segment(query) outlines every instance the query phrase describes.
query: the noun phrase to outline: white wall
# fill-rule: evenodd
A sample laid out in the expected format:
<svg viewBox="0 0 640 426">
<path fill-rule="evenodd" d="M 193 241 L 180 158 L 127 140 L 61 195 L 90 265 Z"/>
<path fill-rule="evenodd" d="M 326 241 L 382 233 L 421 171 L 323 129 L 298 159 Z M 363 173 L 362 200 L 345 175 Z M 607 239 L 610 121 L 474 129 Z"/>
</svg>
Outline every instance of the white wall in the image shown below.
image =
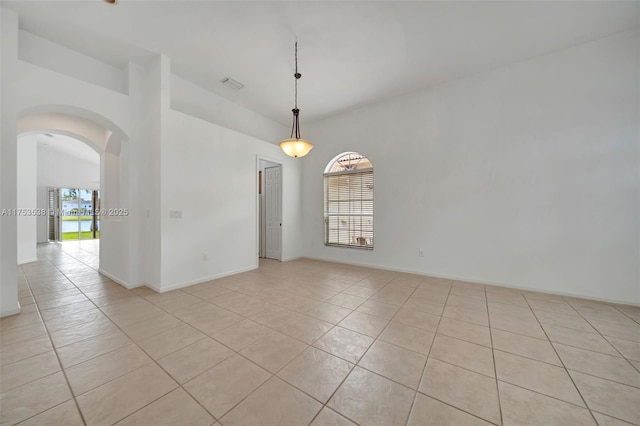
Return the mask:
<svg viewBox="0 0 640 426">
<path fill-rule="evenodd" d="M 75 188 L 95 190 L 100 190 L 100 160 L 98 152 L 95 154 L 96 158 L 95 162 L 84 160 L 74 156 L 56 151 L 48 150 L 40 145 L 38 147 L 38 185 L 64 188 Z"/>
<path fill-rule="evenodd" d="M 70 113 L 94 121 L 114 133 L 109 138 L 121 138 L 132 133 L 137 124 L 131 110 L 129 101 L 126 95 L 20 60 L 18 50 L 18 16 L 13 12 L 1 7 L 2 23 L 2 82 L 1 100 L 2 104 L 1 124 L 2 133 L 0 179 L 0 207 L 10 209 L 17 207 L 16 191 L 17 187 L 16 167 L 17 161 L 17 128 L 21 117 L 43 112 L 61 112 Z M 17 295 L 17 219 L 3 216 L 0 220 L 0 306 L 0 316 L 16 313 L 19 308 Z M 112 241 L 101 252 L 101 266 L 103 255 L 119 254 L 124 250 Z M 131 217 L 121 220 L 124 237 L 131 235 L 125 229 Z M 131 166 L 127 163 L 117 165 L 116 172 L 125 171 Z M 128 247 L 128 241 L 121 239 L 123 246 Z M 101 241 L 101 249 L 106 243 L 104 237 Z M 121 182 L 126 189 L 128 182 Z M 107 224 L 103 222 L 104 229 L 106 232 Z M 124 206 L 129 207 L 128 198 Z"/>
<path fill-rule="evenodd" d="M 480 282 L 485 282 L 639 304 L 640 300 L 639 250 L 639 111 L 640 39 L 637 32 L 618 35 L 491 71 L 307 125 L 307 136 L 316 144 L 312 154 L 304 158 L 304 254 L 309 257 L 371 265 Z M 336 154 L 351 150 L 363 153 L 373 161 L 375 182 L 375 250 L 365 251 L 323 246 L 323 218 L 322 175 L 324 167 Z"/>
<path fill-rule="evenodd" d="M 162 291 L 257 267 L 258 240 L 257 235 L 257 155 L 283 164 L 283 258 L 299 258 L 302 232 L 301 209 L 299 196 L 300 162 L 285 155 L 277 146 L 217 125 L 171 110 L 167 116 L 162 153 Z M 182 211 L 182 218 L 169 218 L 170 210 Z M 202 260 L 206 251 L 209 260 Z"/>
<path fill-rule="evenodd" d="M 36 65 L 121 93 L 127 93 L 126 80 L 124 70 L 97 60 L 23 30 L 19 30 L 19 59 Z"/>
<path fill-rule="evenodd" d="M 131 164 L 136 166 L 129 184 L 131 193 L 138 201 L 139 214 L 134 226 L 130 230 L 133 237 L 130 244 L 131 278 L 133 283 L 144 283 L 158 290 L 161 288 L 161 230 L 161 162 L 160 158 L 162 138 L 162 112 L 169 108 L 169 92 L 168 79 L 170 74 L 168 59 L 161 54 L 147 60 L 130 63 L 130 97 L 139 125 L 136 135 L 131 135 L 137 142 L 130 144 Z"/>
<path fill-rule="evenodd" d="M 38 155 L 37 144 L 34 138 L 25 138 L 18 141 L 17 154 L 17 203 L 18 209 L 24 209 L 23 213 L 17 216 L 17 260 L 18 264 L 22 264 L 32 262 L 37 260 L 37 243 L 36 222 L 38 218 L 44 216 L 37 216 L 35 211 L 37 207 L 37 166 Z"/>
<path fill-rule="evenodd" d="M 0 209 L 10 209 L 17 208 L 17 145 L 16 122 L 18 118 L 19 107 L 14 101 L 19 95 L 14 83 L 20 74 L 17 69 L 18 23 L 18 18 L 16 14 L 0 7 L 0 50 L 2 57 L 0 64 L 0 84 L 2 88 L 0 103 L 1 114 L 0 137 Z M 4 316 L 18 313 L 20 309 L 17 287 L 17 217 L 0 215 L 0 316 Z"/>
<path fill-rule="evenodd" d="M 171 108 L 177 111 L 182 112 L 262 140 L 273 143 L 278 142 L 290 133 L 290 129 L 257 113 L 238 105 L 184 79 L 172 74 L 171 79 Z"/>
<path fill-rule="evenodd" d="M 129 87 L 121 91 L 108 82 L 111 77 L 119 81 L 118 72 L 61 46 L 51 46 L 50 52 L 43 41 L 24 33 L 18 50 L 18 15 L 0 7 L 2 22 L 2 66 L 1 70 L 2 142 L 0 152 L 0 208 L 16 208 L 17 126 L 20 132 L 54 129 L 70 136 L 82 136 L 101 152 L 102 207 L 128 207 L 129 215 L 125 217 L 103 217 L 101 224 L 100 270 L 128 287 L 149 284 L 160 290 L 257 267 L 257 203 L 255 174 L 258 154 L 284 164 L 283 260 L 300 257 L 302 244 L 300 185 L 300 163 L 283 155 L 276 145 L 265 142 L 289 132 L 281 125 L 226 101 L 211 102 L 213 95 L 194 85 L 184 84 L 172 90 L 169 58 L 162 55 L 136 59 L 127 65 L 125 79 Z M 18 309 L 16 266 L 17 262 L 17 218 L 2 216 L 0 220 L 0 316 L 16 313 Z M 172 104 L 196 114 L 199 108 L 204 109 L 207 122 L 169 109 Z M 202 199 L 198 197 L 185 198 L 181 190 L 195 188 L 213 190 Z M 181 221 L 168 218 L 169 209 L 182 209 L 185 215 Z M 67 120 L 68 116 L 79 117 L 99 125 L 94 127 Z M 99 68 L 98 77 L 86 78 L 93 66 Z M 202 250 L 208 250 L 210 259 L 206 265 L 201 260 Z M 205 226 L 189 221 L 188 217 L 197 217 Z M 38 121 L 24 118 L 38 113 Z M 220 220 L 211 223 L 210 216 Z M 228 191 L 229 183 L 236 191 Z"/>
</svg>

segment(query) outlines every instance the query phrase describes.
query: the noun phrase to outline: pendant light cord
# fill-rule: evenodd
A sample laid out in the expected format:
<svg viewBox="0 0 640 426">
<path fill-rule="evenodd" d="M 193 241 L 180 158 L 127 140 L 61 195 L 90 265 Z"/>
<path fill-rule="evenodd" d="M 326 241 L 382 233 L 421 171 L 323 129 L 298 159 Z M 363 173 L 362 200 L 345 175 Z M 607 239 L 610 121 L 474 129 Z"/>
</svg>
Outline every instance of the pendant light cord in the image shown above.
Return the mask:
<svg viewBox="0 0 640 426">
<path fill-rule="evenodd" d="M 280 146 L 286 155 L 297 158 L 305 156 L 314 146 L 309 141 L 302 139 L 300 130 L 298 102 L 298 81 L 302 76 L 298 69 L 298 49 L 297 36 L 295 42 L 295 53 L 294 57 L 295 61 L 294 86 L 294 108 L 292 109 L 293 117 L 293 121 L 290 138 L 281 141 Z"/>
<path fill-rule="evenodd" d="M 298 73 L 298 57 L 297 40 L 295 43 L 295 75 L 294 73 L 295 81 L 295 104 L 294 108 L 298 109 L 297 102 L 297 84 L 298 80 L 301 76 L 302 75 Z"/>
<path fill-rule="evenodd" d="M 298 89 L 297 85 L 298 81 L 301 77 L 301 75 L 298 71 L 298 44 L 296 39 L 295 46 L 295 71 L 294 78 L 295 76 L 294 95 L 294 109 L 292 110 L 294 117 L 291 134 L 291 138 L 301 139 L 300 129 L 299 122 L 299 111 L 297 103 Z"/>
</svg>

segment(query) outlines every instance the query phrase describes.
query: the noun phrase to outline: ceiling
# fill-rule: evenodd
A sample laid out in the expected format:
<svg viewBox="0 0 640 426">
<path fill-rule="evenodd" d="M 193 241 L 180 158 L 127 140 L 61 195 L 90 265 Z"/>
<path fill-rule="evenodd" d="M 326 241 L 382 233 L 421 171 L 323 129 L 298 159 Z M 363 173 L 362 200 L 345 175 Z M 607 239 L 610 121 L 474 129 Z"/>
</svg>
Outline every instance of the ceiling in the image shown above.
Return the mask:
<svg viewBox="0 0 640 426">
<path fill-rule="evenodd" d="M 352 108 L 414 91 L 614 34 L 640 28 L 640 2 L 608 1 L 489 2 L 479 1 L 340 2 L 150 1 L 120 0 L 115 7 L 100 0 L 77 1 L 2 1 L 4 5 L 20 13 L 20 28 L 118 67 L 123 67 L 129 59 L 162 52 L 172 59 L 172 72 L 221 96 L 286 125 L 290 124 L 293 101 L 293 46 L 296 36 L 299 42 L 299 68 L 303 76 L 299 83 L 299 103 L 302 121 L 319 119 Z M 227 75 L 246 85 L 239 92 L 219 83 Z"/>
<path fill-rule="evenodd" d="M 27 136 L 36 140 L 38 144 L 38 152 L 40 157 L 37 161 L 46 161 L 48 157 L 52 155 L 57 158 L 60 155 L 73 157 L 76 160 L 91 164 L 98 168 L 100 167 L 100 155 L 87 144 L 77 139 L 61 134 L 35 134 Z"/>
</svg>

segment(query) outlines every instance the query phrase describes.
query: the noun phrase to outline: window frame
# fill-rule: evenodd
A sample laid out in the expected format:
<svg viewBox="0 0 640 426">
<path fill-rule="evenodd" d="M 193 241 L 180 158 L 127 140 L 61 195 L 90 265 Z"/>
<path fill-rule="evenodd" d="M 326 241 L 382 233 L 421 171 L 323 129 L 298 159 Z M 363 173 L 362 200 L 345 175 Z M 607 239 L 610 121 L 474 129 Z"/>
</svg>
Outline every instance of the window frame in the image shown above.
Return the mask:
<svg viewBox="0 0 640 426">
<path fill-rule="evenodd" d="M 323 175 L 323 181 L 324 201 L 323 205 L 324 223 L 324 242 L 325 246 L 349 248 L 353 248 L 363 250 L 373 250 L 374 248 L 374 187 L 374 170 L 373 166 L 358 170 L 345 170 L 333 172 L 329 172 L 336 162 L 348 155 L 356 154 L 361 156 L 371 163 L 367 156 L 355 152 L 347 152 L 337 156 L 328 164 Z M 360 190 L 360 197 L 345 199 L 333 200 L 333 202 L 329 199 L 331 192 L 329 188 L 330 180 L 333 178 L 348 175 L 361 175 Z M 330 225 L 331 217 L 348 217 L 359 218 L 360 223 L 359 227 L 352 225 L 351 220 L 346 231 L 349 236 L 349 243 L 330 242 Z M 360 213 L 330 213 L 331 208 L 334 203 L 348 203 L 350 211 L 352 207 L 351 203 L 360 204 Z M 372 186 L 365 191 L 371 191 L 371 198 L 364 198 L 362 189 L 368 182 Z M 370 203 L 370 213 L 362 214 L 362 203 Z M 370 219 L 370 231 L 363 228 L 363 221 L 366 217 Z M 359 243 L 359 238 L 365 238 L 365 244 Z M 359 237 L 352 234 L 359 233 Z"/>
</svg>

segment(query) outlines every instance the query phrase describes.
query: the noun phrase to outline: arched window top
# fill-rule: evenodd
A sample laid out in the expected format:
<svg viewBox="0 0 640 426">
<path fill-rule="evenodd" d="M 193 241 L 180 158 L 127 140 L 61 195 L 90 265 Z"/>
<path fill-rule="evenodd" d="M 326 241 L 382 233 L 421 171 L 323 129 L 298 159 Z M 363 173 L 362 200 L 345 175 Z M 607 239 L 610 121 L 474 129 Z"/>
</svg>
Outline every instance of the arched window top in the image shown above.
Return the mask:
<svg viewBox="0 0 640 426">
<path fill-rule="evenodd" d="M 328 174 L 346 172 L 361 171 L 373 168 L 371 161 L 363 155 L 357 152 L 347 152 L 340 154 L 330 161 L 326 168 L 324 173 Z"/>
</svg>

